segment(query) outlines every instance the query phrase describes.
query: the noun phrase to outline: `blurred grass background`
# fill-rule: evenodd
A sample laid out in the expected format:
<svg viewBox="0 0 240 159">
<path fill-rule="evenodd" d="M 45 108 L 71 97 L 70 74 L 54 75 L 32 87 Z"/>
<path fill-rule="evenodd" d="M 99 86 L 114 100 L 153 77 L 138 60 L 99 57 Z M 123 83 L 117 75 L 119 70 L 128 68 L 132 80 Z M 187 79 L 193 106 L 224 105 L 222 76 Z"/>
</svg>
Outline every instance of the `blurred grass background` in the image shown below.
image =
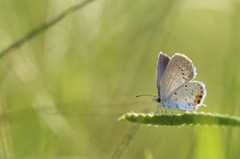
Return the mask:
<svg viewBox="0 0 240 159">
<path fill-rule="evenodd" d="M 139 1 L 135 2 L 124 0 L 119 1 L 101 0 L 95 0 L 31 40 L 3 57 L 0 62 L 0 115 L 1 145 L 0 158 L 15 158 L 19 159 L 44 158 L 48 159 L 67 158 L 95 159 L 100 158 L 111 158 L 114 153 L 118 153 L 117 148 L 122 147 L 121 143 L 124 138 L 130 142 L 121 158 L 155 159 L 160 158 L 196 159 L 209 158 L 213 159 L 240 158 L 239 128 L 225 127 L 150 127 L 146 126 L 134 127 L 132 123 L 116 121 L 118 117 L 127 112 L 155 112 L 157 104 L 147 97 L 135 98 L 137 94 L 157 94 L 155 83 L 155 70 L 158 52 L 162 51 L 170 56 L 177 52 L 187 55 L 193 62 L 197 68 L 197 80 L 205 83 L 208 92 L 205 101 L 206 107 L 200 107 L 199 111 L 227 114 L 240 116 L 240 101 L 239 97 L 240 85 L 240 2 L 236 0 L 226 1 L 213 0 L 193 1 L 188 0 L 178 1 L 169 1 L 165 0 L 155 1 Z M 22 37 L 32 30 L 56 17 L 65 10 L 81 1 L 70 1 L 44 0 L 40 1 L 22 0 L 1 0 L 0 5 L 0 51 Z M 133 130 L 137 131 L 136 136 L 131 135 Z"/>
</svg>

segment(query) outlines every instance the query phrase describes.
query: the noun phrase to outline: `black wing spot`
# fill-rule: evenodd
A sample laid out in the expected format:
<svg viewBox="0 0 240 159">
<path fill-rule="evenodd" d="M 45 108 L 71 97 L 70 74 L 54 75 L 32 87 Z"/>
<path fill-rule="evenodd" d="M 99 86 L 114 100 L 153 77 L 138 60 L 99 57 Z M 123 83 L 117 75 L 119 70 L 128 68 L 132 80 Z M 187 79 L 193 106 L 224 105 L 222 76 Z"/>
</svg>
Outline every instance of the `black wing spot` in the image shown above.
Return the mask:
<svg viewBox="0 0 240 159">
<path fill-rule="evenodd" d="M 184 86 L 187 87 L 187 85 Z"/>
<path fill-rule="evenodd" d="M 175 95 L 177 95 L 177 92 L 175 92 Z"/>
</svg>

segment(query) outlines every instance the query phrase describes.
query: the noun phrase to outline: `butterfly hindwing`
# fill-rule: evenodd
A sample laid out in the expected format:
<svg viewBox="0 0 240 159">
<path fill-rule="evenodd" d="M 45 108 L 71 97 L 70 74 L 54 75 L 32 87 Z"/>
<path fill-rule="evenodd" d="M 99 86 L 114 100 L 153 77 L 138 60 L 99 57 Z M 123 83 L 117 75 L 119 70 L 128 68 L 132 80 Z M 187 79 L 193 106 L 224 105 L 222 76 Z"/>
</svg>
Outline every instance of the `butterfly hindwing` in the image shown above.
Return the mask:
<svg viewBox="0 0 240 159">
<path fill-rule="evenodd" d="M 205 86 L 203 83 L 196 81 L 192 81 L 187 83 L 186 83 L 180 87 L 175 91 L 171 93 L 171 96 L 169 100 L 169 106 L 170 104 L 172 108 L 183 110 L 195 110 L 202 104 L 204 99 L 206 95 L 206 91 Z"/>
<path fill-rule="evenodd" d="M 178 54 L 175 54 L 168 64 L 166 69 L 161 80 L 160 85 L 160 91 L 161 97 L 164 101 L 164 99 L 168 99 L 171 93 L 178 89 L 179 87 L 192 80 L 196 76 L 195 69 L 195 68 L 192 62 L 187 56 L 180 54 L 176 53 Z"/>
<path fill-rule="evenodd" d="M 157 66 L 156 71 L 156 82 L 158 93 L 158 97 L 160 97 L 160 83 L 164 73 L 170 60 L 170 57 L 169 57 L 161 52 L 160 52 L 158 56 Z"/>
</svg>

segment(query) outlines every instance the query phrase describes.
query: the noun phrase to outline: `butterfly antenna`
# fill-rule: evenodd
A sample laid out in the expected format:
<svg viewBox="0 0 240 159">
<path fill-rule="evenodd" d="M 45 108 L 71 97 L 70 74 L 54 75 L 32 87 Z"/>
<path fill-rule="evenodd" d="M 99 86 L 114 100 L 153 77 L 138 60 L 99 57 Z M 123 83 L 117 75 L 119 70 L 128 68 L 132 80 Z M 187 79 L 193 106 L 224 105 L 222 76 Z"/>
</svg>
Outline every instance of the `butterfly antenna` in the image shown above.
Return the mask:
<svg viewBox="0 0 240 159">
<path fill-rule="evenodd" d="M 146 96 L 151 96 L 157 98 L 157 96 L 151 95 L 138 95 L 135 97 Z"/>
</svg>

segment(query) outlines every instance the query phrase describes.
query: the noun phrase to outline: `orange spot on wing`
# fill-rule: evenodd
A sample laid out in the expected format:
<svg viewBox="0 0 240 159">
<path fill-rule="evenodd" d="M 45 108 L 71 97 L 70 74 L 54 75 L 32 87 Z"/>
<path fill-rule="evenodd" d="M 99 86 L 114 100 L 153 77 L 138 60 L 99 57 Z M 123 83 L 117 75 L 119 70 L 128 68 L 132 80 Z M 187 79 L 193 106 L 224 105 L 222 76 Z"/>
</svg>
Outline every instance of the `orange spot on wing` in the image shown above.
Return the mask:
<svg viewBox="0 0 240 159">
<path fill-rule="evenodd" d="M 198 104 L 202 101 L 199 99 L 195 99 L 194 102 L 194 104 Z"/>
<path fill-rule="evenodd" d="M 196 97 L 197 99 L 201 99 L 202 98 L 202 94 L 200 94 L 196 95 Z"/>
<path fill-rule="evenodd" d="M 203 96 L 204 95 L 200 93 L 194 97 L 196 97 L 195 101 L 194 99 L 194 104 L 200 104 L 201 100 Z"/>
</svg>

